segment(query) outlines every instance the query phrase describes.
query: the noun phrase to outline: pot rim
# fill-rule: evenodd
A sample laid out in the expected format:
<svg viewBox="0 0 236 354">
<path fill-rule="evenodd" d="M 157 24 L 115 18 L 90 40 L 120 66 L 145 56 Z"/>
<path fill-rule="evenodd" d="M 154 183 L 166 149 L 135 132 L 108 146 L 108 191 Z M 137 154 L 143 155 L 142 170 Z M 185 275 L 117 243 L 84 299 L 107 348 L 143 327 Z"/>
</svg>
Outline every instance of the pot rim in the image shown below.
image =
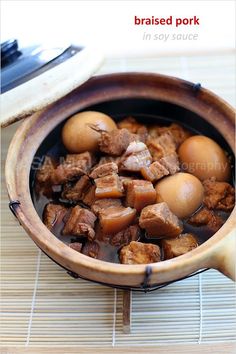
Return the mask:
<svg viewBox="0 0 236 354">
<path fill-rule="evenodd" d="M 143 276 L 148 265 L 132 265 L 118 264 L 95 259 L 86 256 L 72 249 L 56 238 L 45 226 L 37 213 L 32 201 L 29 188 L 29 175 L 33 157 L 43 139 L 41 134 L 40 136 L 36 135 L 36 147 L 29 152 L 29 146 L 37 129 L 43 127 L 49 129 L 49 125 L 50 121 L 47 121 L 47 114 L 51 112 L 55 114 L 54 118 L 59 114 L 59 121 L 54 120 L 54 124 L 51 130 L 62 121 L 69 116 L 67 111 L 63 112 L 62 107 L 65 101 L 69 102 L 71 97 L 78 96 L 83 91 L 83 87 L 87 88 L 97 84 L 101 84 L 104 80 L 113 81 L 119 78 L 122 82 L 128 78 L 136 80 L 146 81 L 144 85 L 148 85 L 148 80 L 152 80 L 155 82 L 166 82 L 173 86 L 172 91 L 177 84 L 184 94 L 193 87 L 193 84 L 187 81 L 169 76 L 149 73 L 117 73 L 98 76 L 92 78 L 81 87 L 39 112 L 26 119 L 18 129 L 13 138 L 10 145 L 6 161 L 6 180 L 9 197 L 11 201 L 19 200 L 20 202 L 15 211 L 17 217 L 21 224 L 33 240 L 42 250 L 56 261 L 61 260 L 64 266 L 72 271 L 79 266 L 92 271 L 96 269 L 97 273 L 103 273 L 107 275 L 136 275 Z M 211 238 L 195 249 L 181 256 L 168 260 L 151 264 L 152 270 L 152 275 L 158 274 L 162 280 L 161 274 L 168 279 L 176 278 L 176 273 L 181 270 L 181 274 L 187 275 L 184 270 L 192 270 L 207 267 L 212 267 L 217 268 L 217 257 L 215 257 L 222 242 L 231 232 L 236 226 L 236 208 L 234 208 L 226 222 Z M 194 100 L 201 99 L 203 103 L 216 102 L 216 109 L 220 106 L 231 125 L 234 125 L 234 109 L 226 102 L 208 90 L 201 88 L 201 96 L 198 95 Z M 230 139 L 230 145 L 235 155 L 232 136 L 232 130 L 229 126 L 225 128 Z M 146 94 L 140 95 L 140 91 L 134 94 L 145 99 Z M 28 154 L 26 159 L 24 153 L 25 149 Z M 49 131 L 47 130 L 44 138 L 48 135 Z M 125 93 L 120 92 L 116 97 Z M 28 180 L 22 182 L 23 177 Z M 173 99 L 168 101 L 173 104 Z M 111 279 L 106 283 L 112 283 Z M 26 160 L 31 156 L 31 160 Z M 92 276 L 90 280 L 95 280 Z M 132 95 L 129 90 L 130 98 Z M 86 103 L 85 107 L 80 110 L 86 109 Z"/>
</svg>

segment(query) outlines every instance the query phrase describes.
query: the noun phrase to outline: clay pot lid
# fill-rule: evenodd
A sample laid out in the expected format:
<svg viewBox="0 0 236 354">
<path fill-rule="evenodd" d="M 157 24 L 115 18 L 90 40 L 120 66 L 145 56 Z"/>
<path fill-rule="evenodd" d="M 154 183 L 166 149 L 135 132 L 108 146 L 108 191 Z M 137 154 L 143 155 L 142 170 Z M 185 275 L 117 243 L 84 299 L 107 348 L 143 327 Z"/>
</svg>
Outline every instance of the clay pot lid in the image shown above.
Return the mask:
<svg viewBox="0 0 236 354">
<path fill-rule="evenodd" d="M 54 67 L 38 76 L 6 92 L 1 95 L 1 127 L 5 127 L 13 123 L 29 116 L 61 98 L 85 82 L 96 72 L 103 62 L 103 55 L 95 48 L 86 47 L 76 54 L 62 63 Z"/>
</svg>

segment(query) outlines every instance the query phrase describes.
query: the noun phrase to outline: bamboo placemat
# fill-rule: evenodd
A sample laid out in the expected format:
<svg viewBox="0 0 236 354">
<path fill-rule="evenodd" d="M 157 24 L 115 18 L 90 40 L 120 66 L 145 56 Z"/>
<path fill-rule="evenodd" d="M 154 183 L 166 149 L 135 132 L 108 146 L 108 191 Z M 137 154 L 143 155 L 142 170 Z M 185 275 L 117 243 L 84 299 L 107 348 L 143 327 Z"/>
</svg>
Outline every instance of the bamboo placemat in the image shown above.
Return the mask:
<svg viewBox="0 0 236 354">
<path fill-rule="evenodd" d="M 2 173 L 2 259 L 1 263 L 2 273 L 1 337 L 2 353 L 25 353 L 30 352 L 41 353 L 43 347 L 51 348 L 46 352 L 54 353 L 87 352 L 86 348 L 102 347 L 104 353 L 111 348 L 128 348 L 129 352 L 137 351 L 137 347 L 145 347 L 143 352 L 172 353 L 195 353 L 199 352 L 230 353 L 235 349 L 236 308 L 235 287 L 234 283 L 216 271 L 211 270 L 189 279 L 184 280 L 152 293 L 146 294 L 132 293 L 132 334 L 122 334 L 122 292 L 85 281 L 73 279 L 43 254 L 37 248 L 9 211 L 7 195 L 4 182 L 4 173 Z M 180 57 L 110 60 L 105 63 L 99 73 L 126 71 L 148 71 L 172 75 L 197 82 L 210 89 L 234 105 L 235 99 L 234 54 L 213 56 Z M 9 142 L 19 123 L 2 130 L 2 172 L 4 168 L 5 159 Z"/>
</svg>

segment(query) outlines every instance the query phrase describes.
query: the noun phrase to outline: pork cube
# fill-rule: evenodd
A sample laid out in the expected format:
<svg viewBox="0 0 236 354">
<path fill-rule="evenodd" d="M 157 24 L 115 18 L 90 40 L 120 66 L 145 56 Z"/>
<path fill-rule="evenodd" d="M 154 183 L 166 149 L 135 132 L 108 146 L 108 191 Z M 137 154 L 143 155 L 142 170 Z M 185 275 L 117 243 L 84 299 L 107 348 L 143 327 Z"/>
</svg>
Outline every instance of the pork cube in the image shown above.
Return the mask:
<svg viewBox="0 0 236 354">
<path fill-rule="evenodd" d="M 84 195 L 88 192 L 89 188 L 91 188 L 92 185 L 88 176 L 86 175 L 84 175 L 80 177 L 80 178 L 73 186 L 69 185 L 65 185 L 62 194 L 62 198 L 72 201 L 74 201 L 74 202 L 82 200 Z"/>
<path fill-rule="evenodd" d="M 211 210 L 210 210 L 205 207 L 203 207 L 192 216 L 191 215 L 190 219 L 187 221 L 191 224 L 198 227 L 202 226 L 206 226 L 210 229 L 215 232 L 222 226 L 224 222 L 222 218 Z"/>
<path fill-rule="evenodd" d="M 94 155 L 90 152 L 86 152 L 78 154 L 68 154 L 66 155 L 65 164 L 71 165 L 73 167 L 80 168 L 82 169 L 84 173 L 88 173 L 94 164 L 95 163 L 95 159 Z"/>
<path fill-rule="evenodd" d="M 99 255 L 100 248 L 98 243 L 94 241 L 87 241 L 84 246 L 83 245 L 82 252 L 83 254 L 92 258 L 98 258 L 98 253 Z"/>
<path fill-rule="evenodd" d="M 92 154 L 89 152 L 83 152 L 85 153 L 77 154 L 68 154 L 64 162 L 58 166 L 57 167 L 51 177 L 52 184 L 63 184 L 89 172 L 94 162 L 94 158 Z"/>
<path fill-rule="evenodd" d="M 189 131 L 178 124 L 176 123 L 172 123 L 169 128 L 169 129 L 171 133 L 174 138 L 175 142 L 178 148 L 187 138 L 188 138 L 192 135 L 191 134 Z"/>
<path fill-rule="evenodd" d="M 167 155 L 169 155 L 175 152 L 176 152 L 176 144 L 172 135 L 170 132 L 166 132 L 156 138 L 151 138 L 147 140 L 147 146 L 151 154 L 154 161 L 158 161 L 161 158 Z"/>
<path fill-rule="evenodd" d="M 95 238 L 94 226 L 95 220 L 96 222 L 96 217 L 92 212 L 87 209 L 82 208 L 79 206 L 75 206 L 71 211 L 71 212 L 65 224 L 63 231 L 62 230 L 63 235 L 85 236 L 89 238 L 91 240 Z"/>
<path fill-rule="evenodd" d="M 99 219 L 101 228 L 104 234 L 108 235 L 115 234 L 126 228 L 130 225 L 132 224 L 135 219 L 136 214 L 136 210 L 129 207 L 126 208 L 122 206 L 115 206 L 102 211 L 99 214 Z"/>
<path fill-rule="evenodd" d="M 160 164 L 165 167 L 168 171 L 170 175 L 172 175 L 180 171 L 180 169 L 178 157 L 176 153 L 175 152 L 173 153 L 165 156 L 160 159 Z"/>
<path fill-rule="evenodd" d="M 43 213 L 43 221 L 47 228 L 51 231 L 56 223 L 61 222 L 63 218 L 68 211 L 68 209 L 62 205 L 59 204 L 49 203 L 45 206 Z"/>
<path fill-rule="evenodd" d="M 145 126 L 141 126 L 140 129 L 139 127 L 136 133 L 138 137 L 140 142 L 146 143 L 146 142 L 148 138 L 148 131 L 146 127 Z"/>
<path fill-rule="evenodd" d="M 139 137 L 139 141 L 144 142 L 144 144 L 147 139 L 148 135 L 148 130 L 146 126 L 142 124 L 137 122 L 135 118 L 131 117 L 128 117 L 117 123 L 118 128 L 122 129 L 126 129 L 131 133 L 135 134 Z"/>
<path fill-rule="evenodd" d="M 100 137 L 99 140 L 99 145 L 100 151 L 107 154 L 116 156 L 120 156 L 127 148 L 129 144 L 133 141 L 139 140 L 137 135 L 131 133 L 126 129 L 116 129 L 109 132 L 102 132 Z"/>
<path fill-rule="evenodd" d="M 203 182 L 204 190 L 204 196 L 203 203 L 210 209 L 214 209 L 226 211 L 230 211 L 233 209 L 235 202 L 235 190 L 229 183 L 225 182 L 219 182 L 214 179 L 215 178 L 212 178 L 208 179 Z"/>
<path fill-rule="evenodd" d="M 86 205 L 90 207 L 94 204 L 93 203 L 97 200 L 97 197 L 95 195 L 96 186 L 94 185 L 92 185 L 84 194 L 82 198 L 82 202 Z"/>
<path fill-rule="evenodd" d="M 120 180 L 124 188 L 125 188 L 127 187 L 129 182 L 135 179 L 136 179 L 136 177 L 130 176 L 119 176 L 120 178 Z"/>
<path fill-rule="evenodd" d="M 129 227 L 110 237 L 110 244 L 114 246 L 119 247 L 126 245 L 127 245 L 132 241 L 138 241 L 140 237 L 140 229 L 138 225 L 131 225 Z"/>
<path fill-rule="evenodd" d="M 119 170 L 121 171 L 140 172 L 143 167 L 150 166 L 152 159 L 151 155 L 147 147 L 144 143 L 140 142 L 132 142 L 128 147 L 126 151 L 122 157 L 119 166 Z"/>
<path fill-rule="evenodd" d="M 148 131 L 150 139 L 151 138 L 156 138 L 163 133 L 167 131 L 169 131 L 168 127 L 164 126 L 165 127 L 156 124 L 152 124 L 148 126 Z"/>
<path fill-rule="evenodd" d="M 81 207 L 78 205 L 71 210 L 71 213 L 67 223 L 65 226 L 65 228 L 67 228 L 71 229 L 75 225 L 78 223 L 85 223 L 93 227 L 96 220 L 96 216 L 89 210 Z"/>
<path fill-rule="evenodd" d="M 36 180 L 40 183 L 44 183 L 46 182 L 51 184 L 51 177 L 56 167 L 56 163 L 55 162 L 51 157 L 47 156 L 46 156 L 44 161 L 42 165 L 36 174 Z"/>
<path fill-rule="evenodd" d="M 98 216 L 100 212 L 104 211 L 111 207 L 117 207 L 122 206 L 121 201 L 120 199 L 106 198 L 102 199 L 99 199 L 94 202 L 91 207 L 93 213 Z"/>
<path fill-rule="evenodd" d="M 151 204 L 155 204 L 156 200 L 156 191 L 154 188 L 152 183 L 148 181 L 140 180 L 133 180 L 128 183 L 126 191 L 126 205 L 134 208 L 139 212 L 146 206 Z"/>
<path fill-rule="evenodd" d="M 145 127 L 143 124 L 138 123 L 134 117 L 128 117 L 124 119 L 117 123 L 118 128 L 121 129 L 126 129 L 131 133 L 136 134 L 137 132 L 140 128 Z"/>
<path fill-rule="evenodd" d="M 120 251 L 119 257 L 122 264 L 146 264 L 158 262 L 161 260 L 161 254 L 160 247 L 157 245 L 144 243 L 133 241 L 128 245 L 123 247 Z"/>
<path fill-rule="evenodd" d="M 175 142 L 177 147 L 185 140 L 192 135 L 191 134 L 188 130 L 187 130 L 178 124 L 177 123 L 173 123 L 169 126 L 164 126 L 152 125 L 149 129 L 149 135 L 154 138 L 156 138 L 165 133 L 171 133 Z"/>
<path fill-rule="evenodd" d="M 147 206 L 142 211 L 139 219 L 139 223 L 140 227 L 146 230 L 147 236 L 155 238 L 174 237 L 178 236 L 182 232 L 183 228 L 182 223 L 175 214 L 171 212 L 166 202 L 156 204 Z"/>
<path fill-rule="evenodd" d="M 169 239 L 163 239 L 161 242 L 162 247 L 164 255 L 164 259 L 170 259 L 184 254 L 192 250 L 198 246 L 198 244 L 196 238 L 191 234 L 187 233 L 185 234 L 181 234 L 175 238 Z"/>
<path fill-rule="evenodd" d="M 82 248 L 82 243 L 76 242 L 72 242 L 74 243 L 70 243 L 68 246 L 78 252 L 81 252 Z"/>
<path fill-rule="evenodd" d="M 84 236 L 88 238 L 89 240 L 93 240 L 95 237 L 95 232 L 93 228 L 89 225 L 81 222 L 76 225 L 75 228 L 73 228 L 71 233 L 70 234 L 77 236 Z"/>
<path fill-rule="evenodd" d="M 164 148 L 159 144 L 157 140 L 153 138 L 149 138 L 146 143 L 149 151 L 151 154 L 153 161 L 157 161 L 162 157 L 164 156 L 165 152 Z"/>
<path fill-rule="evenodd" d="M 113 173 L 117 174 L 118 172 L 118 167 L 116 163 L 112 162 L 107 162 L 109 163 L 100 164 L 93 169 L 90 174 L 89 177 L 95 179 L 109 175 L 113 174 Z"/>
<path fill-rule="evenodd" d="M 117 198 L 122 197 L 124 192 L 124 188 L 122 183 L 120 180 L 118 175 L 113 173 L 113 174 L 95 179 L 96 190 L 95 191 L 95 196 L 98 198 Z"/>
<path fill-rule="evenodd" d="M 141 173 L 144 178 L 149 181 L 154 182 L 160 179 L 165 176 L 169 175 L 169 171 L 160 163 L 161 162 L 155 161 L 148 167 L 144 167 L 141 169 Z"/>
</svg>

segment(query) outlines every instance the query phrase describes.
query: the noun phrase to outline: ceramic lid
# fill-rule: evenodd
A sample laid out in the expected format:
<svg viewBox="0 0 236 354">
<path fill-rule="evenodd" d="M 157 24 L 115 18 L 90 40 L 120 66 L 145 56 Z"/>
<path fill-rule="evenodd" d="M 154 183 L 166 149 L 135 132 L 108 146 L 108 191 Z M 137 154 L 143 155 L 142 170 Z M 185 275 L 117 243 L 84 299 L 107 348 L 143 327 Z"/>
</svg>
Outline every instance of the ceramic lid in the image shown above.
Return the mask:
<svg viewBox="0 0 236 354">
<path fill-rule="evenodd" d="M 19 120 L 27 117 L 39 110 L 56 101 L 70 92 L 85 82 L 96 72 L 103 62 L 103 55 L 95 48 L 86 47 L 76 54 L 62 63 L 56 66 L 36 77 L 6 92 L 1 95 L 1 127 L 5 127 Z"/>
</svg>

